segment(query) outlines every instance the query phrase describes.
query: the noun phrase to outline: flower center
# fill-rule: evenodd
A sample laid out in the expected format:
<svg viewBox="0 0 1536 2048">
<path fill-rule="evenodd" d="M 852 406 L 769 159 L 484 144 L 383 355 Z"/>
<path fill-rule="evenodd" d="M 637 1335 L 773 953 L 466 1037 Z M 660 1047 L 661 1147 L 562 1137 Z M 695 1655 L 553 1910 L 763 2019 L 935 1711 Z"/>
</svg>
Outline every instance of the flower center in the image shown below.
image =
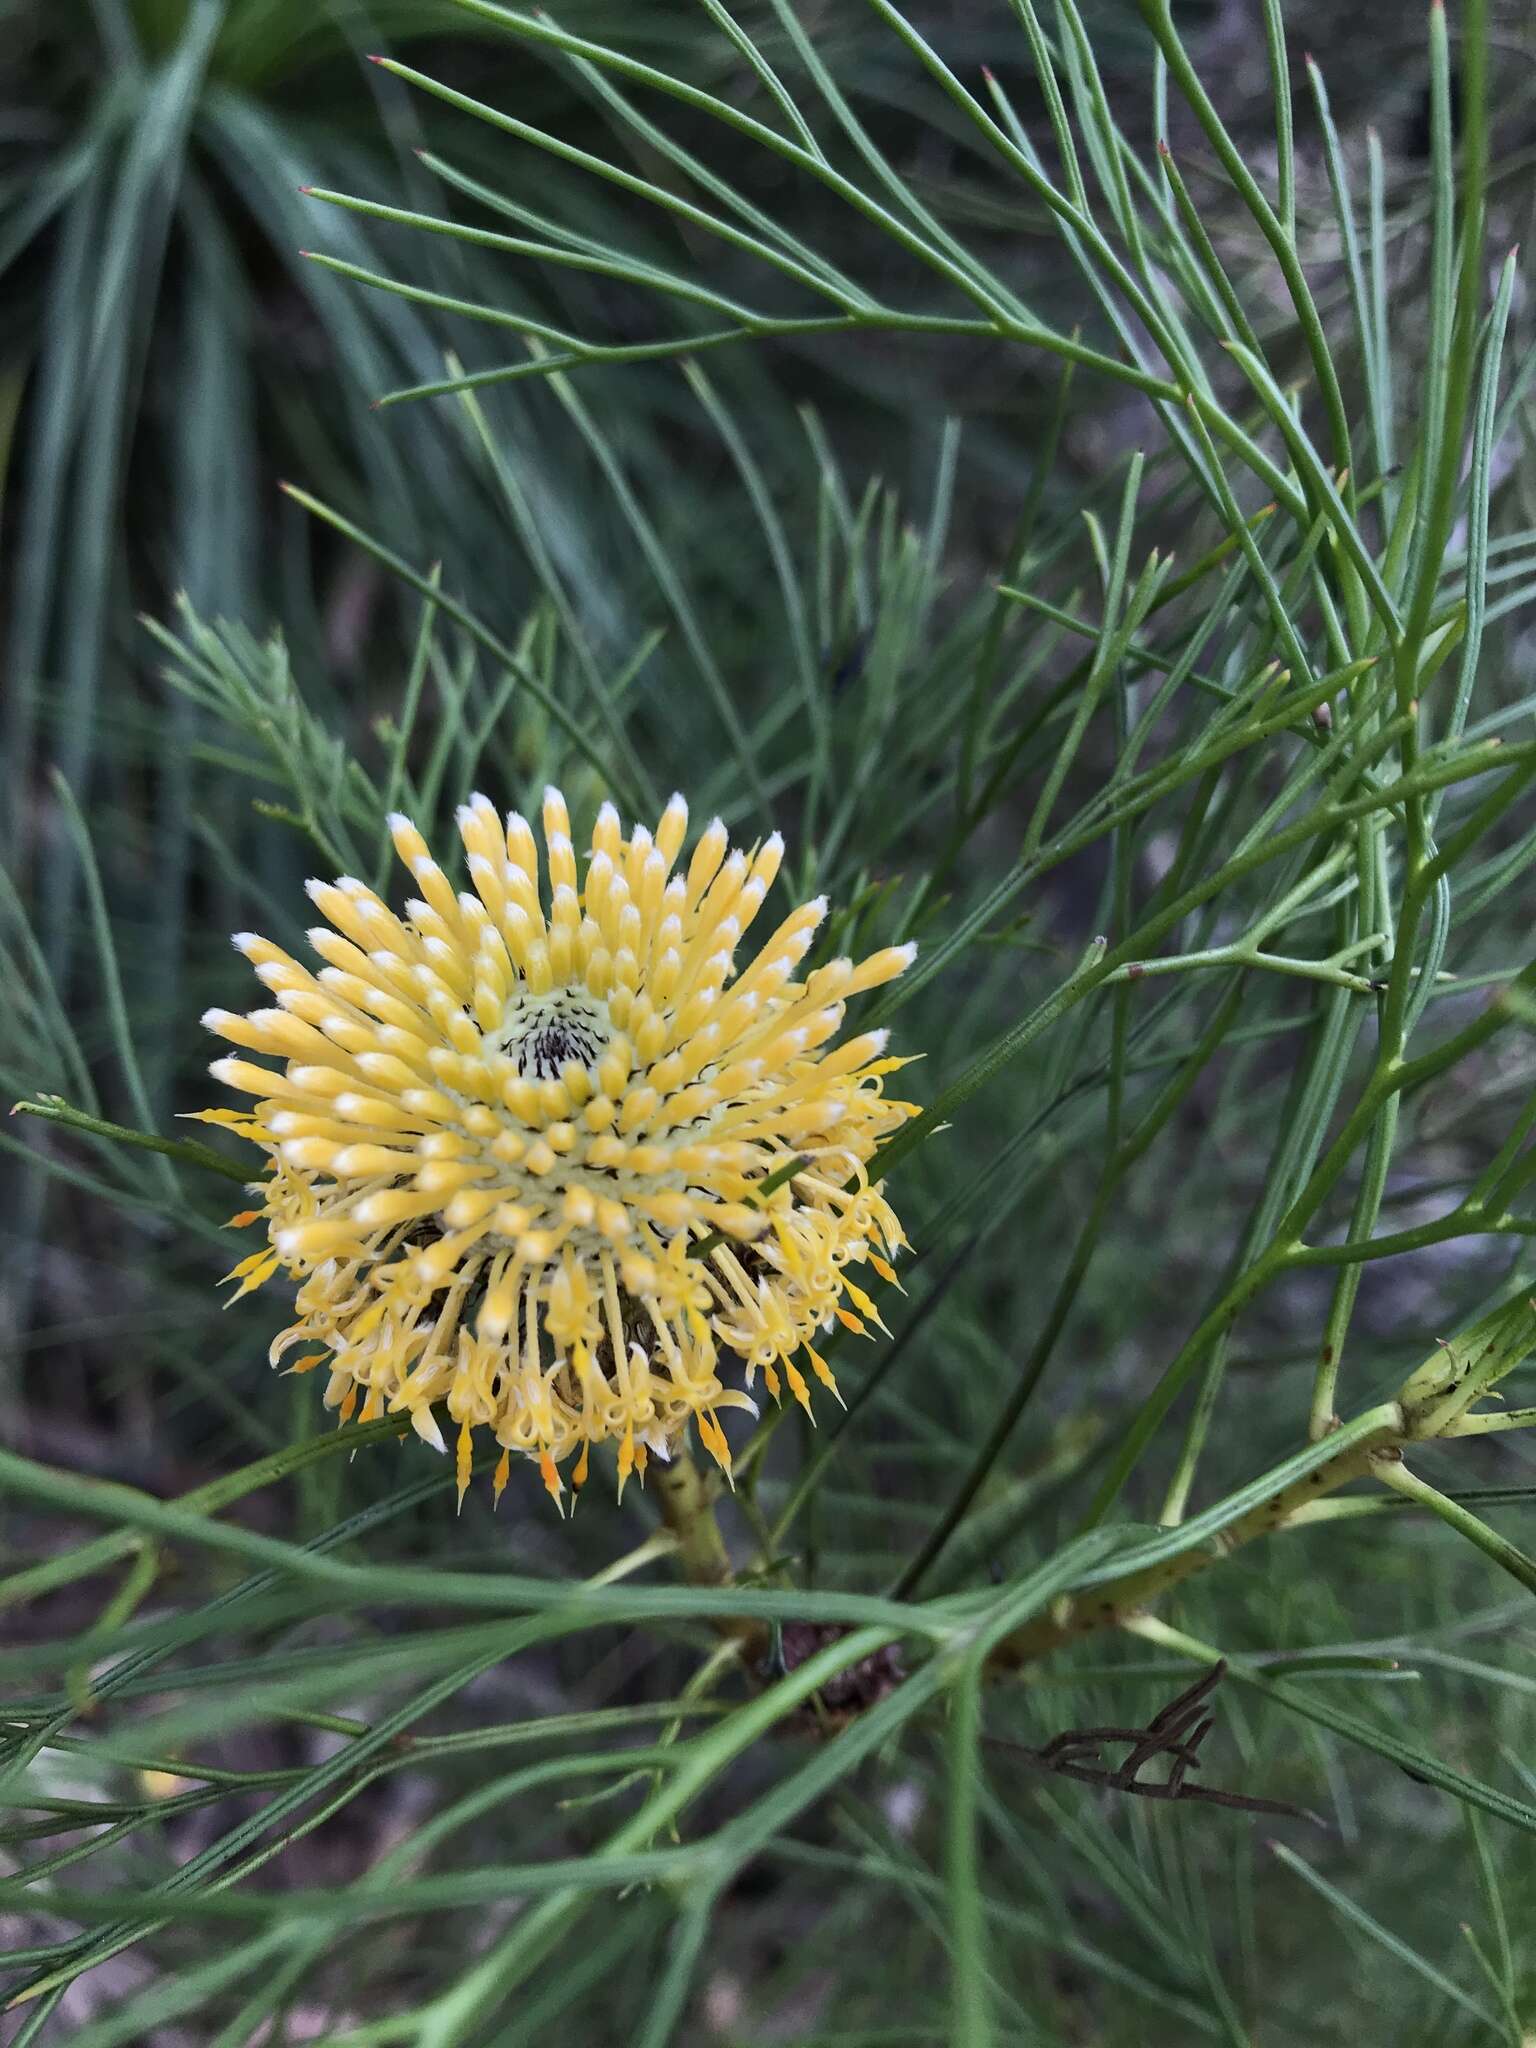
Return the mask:
<svg viewBox="0 0 1536 2048">
<path fill-rule="evenodd" d="M 564 1066 L 573 1061 L 585 1069 L 593 1066 L 606 1048 L 610 1036 L 605 1008 L 582 992 L 564 989 L 541 996 L 522 994 L 509 1002 L 501 1036 L 502 1046 L 523 1077 L 538 1080 L 558 1079 Z"/>
</svg>

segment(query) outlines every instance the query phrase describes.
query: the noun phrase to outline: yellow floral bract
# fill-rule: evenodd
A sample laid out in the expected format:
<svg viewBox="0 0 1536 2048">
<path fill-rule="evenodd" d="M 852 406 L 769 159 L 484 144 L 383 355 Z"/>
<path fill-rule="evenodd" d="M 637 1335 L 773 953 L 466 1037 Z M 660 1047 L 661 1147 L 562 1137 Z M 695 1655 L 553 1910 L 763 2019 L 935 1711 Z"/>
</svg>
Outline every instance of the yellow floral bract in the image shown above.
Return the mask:
<svg viewBox="0 0 1536 2048">
<path fill-rule="evenodd" d="M 308 935 L 323 965 L 314 973 L 262 937 L 235 937 L 276 1004 L 246 1015 L 209 1011 L 212 1031 L 282 1066 L 224 1057 L 211 1072 L 256 1101 L 253 1112 L 209 1112 L 264 1147 L 272 1166 L 258 1192 L 269 1244 L 234 1269 L 243 1293 L 282 1268 L 297 1279 L 296 1320 L 272 1345 L 273 1363 L 298 1347 L 295 1371 L 330 1362 L 327 1402 L 347 1417 L 402 1413 L 428 1443 L 446 1450 L 439 1410 L 456 1425 L 461 1498 L 479 1426 L 504 1446 L 495 1491 L 504 1486 L 511 1450 L 537 1458 L 554 1495 L 568 1455 L 579 1486 L 592 1442 L 617 1441 L 620 1482 L 651 1453 L 666 1456 L 692 1419 L 704 1447 L 729 1469 L 719 1410 L 754 1404 L 720 1377 L 732 1360 L 808 1403 L 806 1373 L 834 1383 L 812 1340 L 837 1320 L 857 1329 L 877 1311 L 852 1274 L 865 1263 L 887 1279 L 903 1234 L 865 1163 L 913 1108 L 883 1095 L 885 1033 L 835 1043 L 847 999 L 902 972 L 915 949 L 890 947 L 857 964 L 842 958 L 794 978 L 827 908 L 819 899 L 791 912 L 739 973 L 735 956 L 781 865 L 778 834 L 748 855 L 712 822 L 683 866 L 687 805 L 674 796 L 652 834 L 602 806 L 581 877 L 564 799 L 551 788 L 543 798 L 544 875 L 530 824 L 476 796 L 457 814 L 473 890 L 457 894 L 406 817 L 391 818 L 392 839 L 420 894 L 399 917 L 357 879 L 307 885 L 327 924 Z"/>
</svg>

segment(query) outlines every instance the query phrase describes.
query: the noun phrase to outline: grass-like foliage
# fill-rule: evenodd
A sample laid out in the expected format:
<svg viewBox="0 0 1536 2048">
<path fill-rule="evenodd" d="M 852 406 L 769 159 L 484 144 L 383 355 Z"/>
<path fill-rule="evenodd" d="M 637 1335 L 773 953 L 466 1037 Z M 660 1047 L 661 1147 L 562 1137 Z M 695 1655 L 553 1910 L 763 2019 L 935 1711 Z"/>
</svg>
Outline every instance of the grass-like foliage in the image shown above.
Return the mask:
<svg viewBox="0 0 1536 2048">
<path fill-rule="evenodd" d="M 71 884 L 20 867 L 0 895 L 6 1085 L 35 1318 L 18 1349 L 34 1434 L 1 1457 L 11 1641 L 0 1733 L 13 2041 L 511 2048 L 526 2041 L 917 2043 L 1392 2040 L 1511 2044 L 1536 2027 L 1536 1564 L 1510 1530 L 1531 1505 L 1532 1185 L 1536 739 L 1520 615 L 1536 590 L 1519 275 L 1496 250 L 1501 92 L 1485 0 L 1426 16 L 1430 155 L 1414 175 L 1338 131 L 1319 69 L 1290 61 L 1283 0 L 1263 0 L 1273 115 L 1262 151 L 1235 137 L 1164 0 L 1106 78 L 1076 0 L 992 0 L 991 71 L 915 6 L 700 3 L 686 34 L 456 0 L 502 57 L 482 98 L 473 64 L 379 63 L 434 119 L 415 198 L 319 186 L 314 262 L 403 318 L 382 355 L 441 362 L 364 396 L 475 499 L 474 546 L 409 521 L 304 476 L 289 503 L 399 610 L 366 702 L 325 676 L 315 635 L 257 631 L 189 601 L 153 624 L 166 690 L 133 712 L 133 749 L 186 748 L 171 843 L 123 782 L 87 806 L 68 772 L 31 790 Z M 209 1101 L 190 1020 L 247 998 L 223 934 L 252 926 L 301 951 L 305 871 L 387 883 L 391 810 L 438 836 L 472 789 L 526 809 L 555 780 L 583 833 L 604 798 L 651 822 L 673 786 L 745 841 L 785 831 L 784 904 L 826 891 L 835 908 L 813 960 L 918 940 L 916 966 L 863 1003 L 856 1028 L 890 1023 L 924 1109 L 878 1155 L 916 1249 L 879 1341 L 831 1340 L 846 1405 L 734 1429 L 735 1492 L 593 1484 L 565 1523 L 521 1473 L 497 1514 L 391 1417 L 326 1432 L 312 1381 L 267 1375 L 273 1290 L 216 1311 L 222 1218 L 249 1166 L 168 1121 Z M 891 382 L 894 366 L 1053 390 L 1023 455 L 975 404 L 965 428 L 926 421 L 910 490 L 865 477 L 830 414 L 781 395 Z M 1086 482 L 1065 453 L 1085 408 L 1115 400 L 1138 445 Z M 168 843 L 195 878 L 167 982 L 154 857 Z M 71 720 L 98 706 L 95 640 L 75 663 Z"/>
</svg>

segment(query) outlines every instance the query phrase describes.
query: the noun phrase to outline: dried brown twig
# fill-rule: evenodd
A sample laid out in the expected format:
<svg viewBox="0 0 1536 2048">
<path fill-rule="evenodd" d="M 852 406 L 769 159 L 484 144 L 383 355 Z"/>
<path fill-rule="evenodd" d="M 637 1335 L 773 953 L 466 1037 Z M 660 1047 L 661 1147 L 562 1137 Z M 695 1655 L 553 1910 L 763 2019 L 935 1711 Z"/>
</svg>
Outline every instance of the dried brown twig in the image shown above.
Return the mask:
<svg viewBox="0 0 1536 2048">
<path fill-rule="evenodd" d="M 1004 1748 L 1045 1771 L 1152 1800 L 1205 1803 L 1235 1810 L 1303 1819 L 1321 1827 L 1328 1825 L 1315 1812 L 1283 1802 L 1192 1783 L 1187 1774 L 1199 1766 L 1199 1749 L 1215 1724 L 1215 1716 L 1206 1710 L 1227 1667 L 1223 1659 L 1157 1712 L 1145 1727 L 1095 1726 L 1065 1731 L 1038 1748 L 993 1735 L 983 1738 L 992 1746 Z M 1128 1744 L 1126 1757 L 1115 1767 L 1100 1762 L 1104 1744 Z M 1171 1761 L 1166 1777 L 1148 1778 L 1141 1775 L 1146 1766 L 1161 1757 Z"/>
</svg>

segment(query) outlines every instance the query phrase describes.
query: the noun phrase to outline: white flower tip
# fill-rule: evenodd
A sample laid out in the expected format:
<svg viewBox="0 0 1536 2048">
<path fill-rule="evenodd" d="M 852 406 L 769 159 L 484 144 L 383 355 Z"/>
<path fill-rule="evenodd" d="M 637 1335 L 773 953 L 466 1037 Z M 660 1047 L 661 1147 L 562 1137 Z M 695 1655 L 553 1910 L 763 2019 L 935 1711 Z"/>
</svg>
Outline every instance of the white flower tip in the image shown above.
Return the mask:
<svg viewBox="0 0 1536 2048">
<path fill-rule="evenodd" d="M 775 829 L 764 843 L 763 849 L 764 853 L 772 852 L 776 855 L 781 855 L 784 849 L 785 842 L 781 832 Z"/>
<path fill-rule="evenodd" d="M 447 1448 L 441 1429 L 429 1406 L 419 1406 L 410 1410 L 410 1420 L 415 1433 L 425 1442 L 440 1453 L 446 1454 Z"/>
<path fill-rule="evenodd" d="M 818 923 L 825 917 L 829 906 L 829 898 L 823 894 L 807 902 L 805 907 L 807 911 L 813 913 Z"/>
<path fill-rule="evenodd" d="M 278 1230 L 273 1235 L 273 1243 L 282 1258 L 292 1258 L 299 1253 L 302 1237 L 302 1230 L 296 1226 Z"/>
<path fill-rule="evenodd" d="M 874 1055 L 877 1056 L 884 1052 L 890 1038 L 890 1031 L 886 1028 L 882 1027 L 874 1030 L 867 1035 L 872 1044 Z"/>
<path fill-rule="evenodd" d="M 322 894 L 330 886 L 318 877 L 308 877 L 303 884 L 305 892 L 314 902 L 318 903 Z"/>
<path fill-rule="evenodd" d="M 210 1008 L 203 1013 L 200 1022 L 203 1028 L 214 1033 L 222 1033 L 226 1024 L 232 1021 L 232 1013 L 220 1008 Z"/>
<path fill-rule="evenodd" d="M 482 792 L 476 791 L 471 793 L 468 803 L 468 807 L 475 810 L 490 812 L 493 816 L 497 815 L 495 806 L 489 798 Z"/>
<path fill-rule="evenodd" d="M 386 822 L 392 835 L 405 831 L 413 831 L 414 827 L 411 820 L 403 813 L 396 811 L 388 814 Z"/>
<path fill-rule="evenodd" d="M 234 949 L 246 956 L 265 942 L 255 933 L 242 931 L 231 935 L 231 943 Z"/>
<path fill-rule="evenodd" d="M 237 1064 L 233 1058 L 226 1056 L 211 1063 L 208 1071 L 212 1077 L 228 1085 L 233 1085 L 230 1074 Z"/>
<path fill-rule="evenodd" d="M 919 947 L 917 941 L 910 941 L 894 949 L 901 960 L 901 967 L 903 971 L 912 964 L 918 955 Z"/>
</svg>

